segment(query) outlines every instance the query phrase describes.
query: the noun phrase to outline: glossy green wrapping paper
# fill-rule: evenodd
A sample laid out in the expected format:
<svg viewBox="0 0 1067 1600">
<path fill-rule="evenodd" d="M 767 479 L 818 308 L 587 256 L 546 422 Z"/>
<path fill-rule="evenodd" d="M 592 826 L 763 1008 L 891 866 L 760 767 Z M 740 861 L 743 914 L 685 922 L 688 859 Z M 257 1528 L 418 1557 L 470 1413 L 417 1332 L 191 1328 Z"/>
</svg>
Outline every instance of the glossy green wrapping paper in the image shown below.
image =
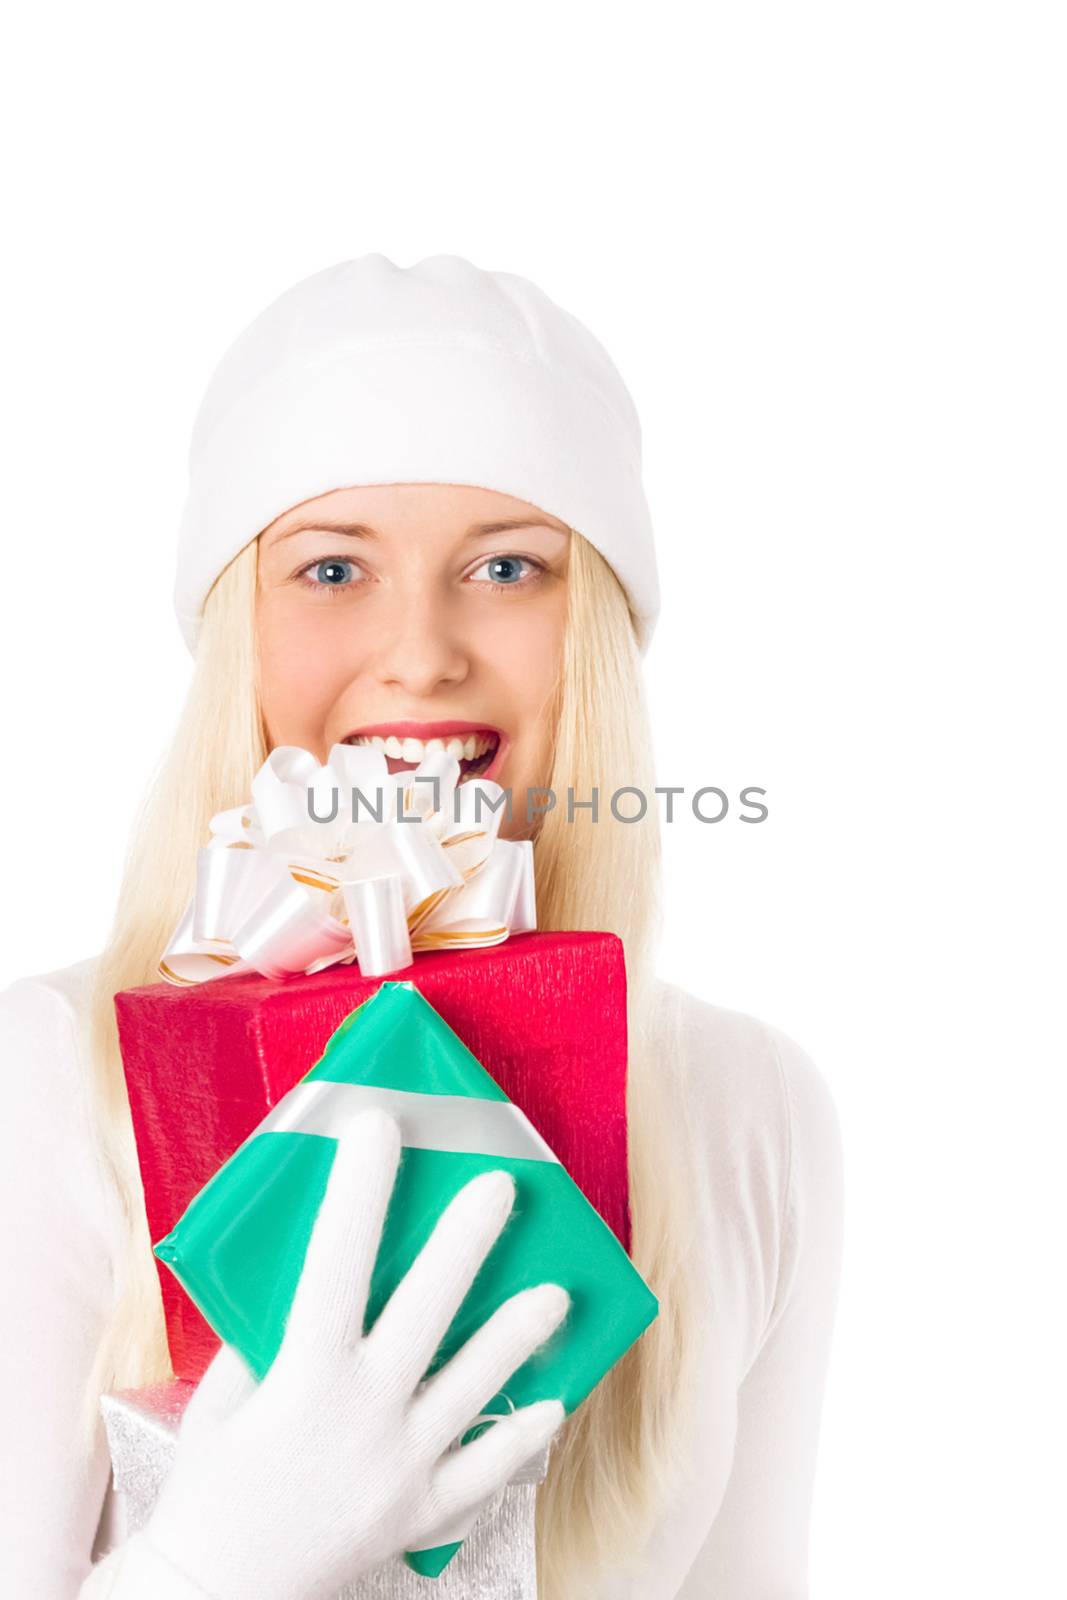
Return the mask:
<svg viewBox="0 0 1067 1600">
<path fill-rule="evenodd" d="M 442 1366 L 503 1301 L 522 1288 L 553 1280 L 568 1288 L 572 1304 L 564 1322 L 482 1409 L 497 1415 L 545 1398 L 559 1398 L 570 1414 L 657 1315 L 658 1303 L 619 1241 L 524 1116 L 413 984 L 387 981 L 336 1029 L 321 1057 L 193 1199 L 175 1227 L 154 1247 L 220 1337 L 236 1348 L 261 1379 L 276 1355 L 336 1148 L 337 1120 L 368 1104 L 384 1105 L 400 1123 L 404 1147 L 371 1284 L 367 1330 L 417 1255 L 452 1196 L 476 1173 L 507 1169 L 516 1181 L 516 1204 L 426 1373 Z M 404 1555 L 414 1571 L 435 1577 L 460 1547 L 460 1541 Z M 464 1434 L 464 1442 L 492 1423 L 484 1421 Z"/>
</svg>

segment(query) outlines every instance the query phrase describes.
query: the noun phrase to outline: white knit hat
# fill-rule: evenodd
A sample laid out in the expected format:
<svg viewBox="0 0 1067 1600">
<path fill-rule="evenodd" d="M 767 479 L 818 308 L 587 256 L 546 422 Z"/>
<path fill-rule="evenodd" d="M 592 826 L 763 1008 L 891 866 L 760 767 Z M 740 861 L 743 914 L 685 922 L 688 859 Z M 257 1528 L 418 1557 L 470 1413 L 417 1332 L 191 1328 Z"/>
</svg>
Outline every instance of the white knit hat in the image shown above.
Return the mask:
<svg viewBox="0 0 1067 1600">
<path fill-rule="evenodd" d="M 405 268 L 374 252 L 317 273 L 289 288 L 251 323 L 226 352 L 206 391 L 193 428 L 174 599 L 184 638 L 194 651 L 204 598 L 231 558 L 285 510 L 334 489 L 375 484 L 443 482 L 485 487 L 529 502 L 580 532 L 610 563 L 629 595 L 643 651 L 649 642 L 659 603 L 652 525 L 642 485 L 640 423 L 631 397 L 607 351 L 582 324 L 521 275 L 483 270 L 461 257 L 442 253 Z"/>
</svg>

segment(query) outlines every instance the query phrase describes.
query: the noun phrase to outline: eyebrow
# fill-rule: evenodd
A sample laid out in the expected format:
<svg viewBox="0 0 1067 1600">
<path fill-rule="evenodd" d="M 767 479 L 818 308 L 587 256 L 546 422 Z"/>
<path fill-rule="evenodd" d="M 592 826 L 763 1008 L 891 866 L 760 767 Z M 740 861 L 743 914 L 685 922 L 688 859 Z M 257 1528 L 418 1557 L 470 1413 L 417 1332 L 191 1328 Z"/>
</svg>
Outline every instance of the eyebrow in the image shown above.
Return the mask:
<svg viewBox="0 0 1067 1600">
<path fill-rule="evenodd" d="M 302 532 L 312 531 L 376 541 L 382 536 L 373 527 L 361 523 L 315 518 L 301 520 L 277 536 L 276 543 Z M 469 540 L 523 528 L 542 527 L 561 534 L 566 530 L 537 518 L 517 517 L 470 525 L 463 538 Z"/>
</svg>

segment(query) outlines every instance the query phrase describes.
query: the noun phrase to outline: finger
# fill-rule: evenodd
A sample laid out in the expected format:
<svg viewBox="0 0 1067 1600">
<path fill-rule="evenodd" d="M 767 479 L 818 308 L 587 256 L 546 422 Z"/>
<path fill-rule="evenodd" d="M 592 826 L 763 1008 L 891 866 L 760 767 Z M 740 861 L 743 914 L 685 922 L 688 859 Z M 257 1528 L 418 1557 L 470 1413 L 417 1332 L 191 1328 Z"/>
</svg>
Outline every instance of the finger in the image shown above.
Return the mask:
<svg viewBox="0 0 1067 1600">
<path fill-rule="evenodd" d="M 186 1438 L 217 1425 L 248 1397 L 257 1388 L 257 1380 L 239 1352 L 224 1341 L 212 1359 L 187 1402 L 180 1421 L 181 1436 Z"/>
<path fill-rule="evenodd" d="M 515 1196 L 514 1179 L 504 1170 L 481 1173 L 461 1188 L 442 1213 L 425 1244 L 375 1322 L 367 1340 L 367 1355 L 380 1359 L 400 1393 L 410 1394 L 425 1372 L 481 1266 L 509 1216 Z"/>
<path fill-rule="evenodd" d="M 283 1347 L 289 1351 L 310 1349 L 335 1351 L 353 1346 L 362 1336 L 370 1283 L 400 1157 L 402 1139 L 397 1121 L 386 1112 L 377 1108 L 356 1115 L 338 1139 L 326 1191 L 316 1218 L 298 1285 L 287 1319 Z"/>
<path fill-rule="evenodd" d="M 545 1284 L 520 1291 L 504 1302 L 431 1379 L 411 1404 L 411 1422 L 434 1456 L 441 1453 L 473 1419 L 524 1362 L 562 1322 L 570 1305 L 570 1295 L 558 1284 Z"/>
<path fill-rule="evenodd" d="M 424 1515 L 413 1536 L 413 1542 L 425 1548 L 424 1539 L 451 1523 L 463 1519 L 509 1482 L 526 1462 L 545 1447 L 565 1419 L 565 1408 L 559 1400 L 551 1399 L 532 1404 L 495 1423 L 475 1441 L 443 1456 L 432 1478 Z"/>
</svg>

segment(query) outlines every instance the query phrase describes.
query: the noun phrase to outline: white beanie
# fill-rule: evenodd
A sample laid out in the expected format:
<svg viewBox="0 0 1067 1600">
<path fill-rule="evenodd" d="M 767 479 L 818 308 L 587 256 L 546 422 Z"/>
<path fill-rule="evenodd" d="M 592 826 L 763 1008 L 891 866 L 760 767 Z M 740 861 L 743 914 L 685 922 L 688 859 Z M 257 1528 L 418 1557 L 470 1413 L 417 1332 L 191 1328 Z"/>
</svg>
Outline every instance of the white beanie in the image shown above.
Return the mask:
<svg viewBox="0 0 1067 1600">
<path fill-rule="evenodd" d="M 378 252 L 327 268 L 297 283 L 268 306 L 231 345 L 212 377 L 193 427 L 174 596 L 183 636 L 194 651 L 205 595 L 230 560 L 284 511 L 338 488 L 399 483 L 455 483 L 486 488 L 528 501 L 579 532 L 607 559 L 628 593 L 642 651 L 649 642 L 659 603 L 652 526 L 641 478 L 641 431 L 633 400 L 606 350 L 584 325 L 521 275 L 483 270 L 460 256 L 439 254 L 403 269 Z"/>
</svg>

